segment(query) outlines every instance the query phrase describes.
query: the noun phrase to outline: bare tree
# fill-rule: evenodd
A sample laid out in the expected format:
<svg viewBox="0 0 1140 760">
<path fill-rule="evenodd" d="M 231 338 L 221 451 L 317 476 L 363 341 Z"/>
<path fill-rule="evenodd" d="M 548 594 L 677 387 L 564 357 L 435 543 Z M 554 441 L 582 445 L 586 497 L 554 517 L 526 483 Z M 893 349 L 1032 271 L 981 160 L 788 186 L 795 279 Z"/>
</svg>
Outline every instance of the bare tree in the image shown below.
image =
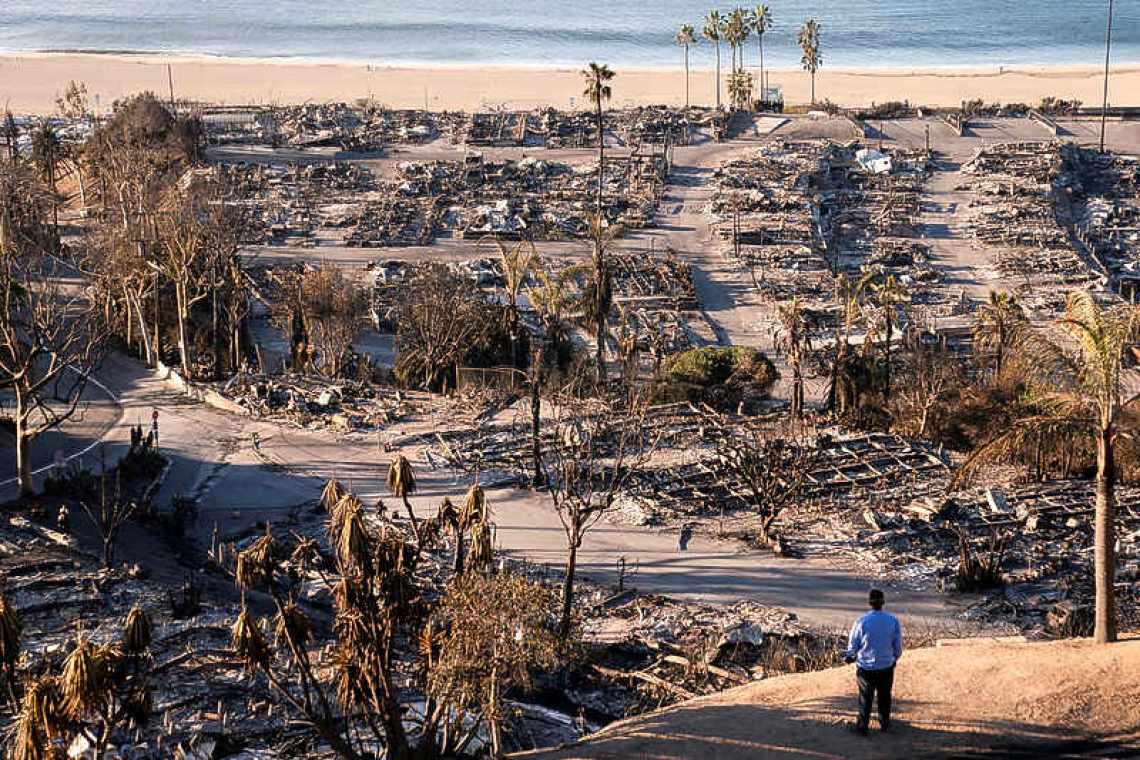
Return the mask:
<svg viewBox="0 0 1140 760">
<path fill-rule="evenodd" d="M 899 382 L 892 403 L 896 418 L 907 432 L 922 437 L 926 437 L 932 411 L 956 388 L 964 385 L 965 375 L 961 360 L 948 352 L 942 338 L 934 346 L 923 342 L 921 334 L 913 330 L 904 345 Z"/>
<path fill-rule="evenodd" d="M 110 568 L 114 563 L 115 551 L 120 530 L 134 514 L 137 508 L 136 503 L 123 499 L 119 474 L 116 473 L 115 493 L 108 495 L 107 490 L 106 477 L 101 478 L 100 489 L 101 502 L 97 511 L 83 501 L 82 506 L 100 534 L 102 545 L 104 566 Z"/>
<path fill-rule="evenodd" d="M 307 326 L 314 353 L 324 373 L 330 377 L 339 377 L 353 351 L 353 346 L 364 326 L 368 311 L 368 300 L 357 286 L 346 279 L 340 267 L 334 264 L 325 264 L 318 269 L 304 275 L 301 284 Z"/>
<path fill-rule="evenodd" d="M 13 415 L 16 431 L 16 467 L 21 495 L 34 493 L 30 451 L 33 439 L 72 418 L 80 408 L 88 379 L 104 355 L 105 333 L 98 318 L 78 296 L 68 296 L 60 282 L 57 261 L 47 255 L 55 248 L 55 238 L 50 233 L 42 191 L 37 182 L 16 166 L 0 169 L 0 389 L 10 390 L 15 398 Z"/>
<path fill-rule="evenodd" d="M 578 551 L 587 532 L 610 511 L 618 494 L 635 471 L 649 460 L 659 444 L 661 433 L 646 425 L 647 401 L 643 394 L 632 388 L 625 388 L 619 394 L 583 401 L 577 394 L 576 380 L 561 391 L 555 403 L 556 442 L 544 452 L 542 459 L 544 476 L 567 541 L 567 556 L 562 598 L 560 629 L 565 637 L 571 629 L 573 597 Z"/>
<path fill-rule="evenodd" d="M 786 552 L 782 539 L 774 530 L 774 524 L 784 510 L 802 496 L 810 474 L 819 461 L 819 446 L 798 436 L 784 436 L 754 425 L 740 424 L 723 415 L 712 415 L 709 420 L 716 428 L 716 468 L 725 480 L 741 485 L 751 497 L 751 505 L 760 520 L 757 539 L 780 554 Z"/>
<path fill-rule="evenodd" d="M 438 388 L 442 381 L 444 372 L 484 339 L 490 327 L 486 318 L 483 298 L 475 284 L 469 280 L 455 275 L 443 264 L 429 263 L 416 268 L 403 294 L 399 318 L 400 355 L 397 364 L 421 367 L 424 386 L 428 389 Z"/>
</svg>

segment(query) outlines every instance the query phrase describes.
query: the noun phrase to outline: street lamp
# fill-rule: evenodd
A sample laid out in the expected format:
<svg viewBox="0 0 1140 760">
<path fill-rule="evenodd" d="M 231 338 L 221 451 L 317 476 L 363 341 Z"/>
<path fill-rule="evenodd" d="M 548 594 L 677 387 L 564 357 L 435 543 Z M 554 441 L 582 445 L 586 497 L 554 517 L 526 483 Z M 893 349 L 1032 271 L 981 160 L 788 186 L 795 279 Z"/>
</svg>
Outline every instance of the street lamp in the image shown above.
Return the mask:
<svg viewBox="0 0 1140 760">
<path fill-rule="evenodd" d="M 1114 0 L 1109 0 L 1107 29 L 1106 38 L 1106 45 L 1105 66 L 1102 115 L 1100 137 L 1100 153 L 1105 153 L 1105 143 L 1108 97 L 1109 75 Z"/>
</svg>

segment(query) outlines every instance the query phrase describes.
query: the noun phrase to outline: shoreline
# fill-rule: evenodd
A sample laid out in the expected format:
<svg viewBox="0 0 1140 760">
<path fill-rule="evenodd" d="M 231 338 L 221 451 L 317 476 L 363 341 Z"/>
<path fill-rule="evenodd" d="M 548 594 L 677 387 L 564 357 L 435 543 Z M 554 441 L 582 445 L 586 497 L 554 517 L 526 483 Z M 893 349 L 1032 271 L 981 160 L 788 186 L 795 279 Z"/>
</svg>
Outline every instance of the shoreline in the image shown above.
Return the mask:
<svg viewBox="0 0 1140 760">
<path fill-rule="evenodd" d="M 228 105 L 348 101 L 369 97 L 392 108 L 424 108 L 435 110 L 471 110 L 498 107 L 525 109 L 547 106 L 565 108 L 581 106 L 580 67 L 515 64 L 372 64 L 360 61 L 299 58 L 233 58 L 203 54 L 0 52 L 0 102 L 19 115 L 52 113 L 56 96 L 72 80 L 86 83 L 91 96 L 100 95 L 100 110 L 108 110 L 113 100 L 144 90 L 168 94 L 167 65 L 171 67 L 176 97 Z M 1082 100 L 1087 106 L 1100 103 L 1103 66 L 993 66 L 822 68 L 817 75 L 816 98 L 855 108 L 899 99 L 921 106 L 953 107 L 965 100 L 1035 104 L 1046 96 Z M 655 104 L 684 105 L 685 68 L 617 67 L 612 108 Z M 1110 104 L 1140 105 L 1140 63 L 1118 63 L 1111 68 Z M 781 87 L 788 105 L 808 103 L 811 77 L 801 70 L 769 69 L 770 84 Z M 693 66 L 690 79 L 693 105 L 713 105 L 714 69 Z M 722 98 L 727 99 L 727 88 L 722 85 Z"/>
<path fill-rule="evenodd" d="M 207 63 L 239 66 L 263 65 L 359 68 L 378 70 L 439 70 L 490 69 L 541 71 L 579 71 L 585 63 L 565 62 L 494 61 L 480 62 L 348 58 L 302 55 L 236 55 L 189 50 L 161 50 L 129 49 L 109 50 L 70 48 L 28 50 L 0 48 L 0 61 L 8 59 L 88 58 L 159 65 Z M 1001 68 L 1008 72 L 1093 71 L 1103 74 L 1103 63 L 1062 62 L 1058 63 L 958 63 L 933 66 L 895 65 L 828 66 L 819 72 L 863 73 L 982 72 Z M 623 64 L 598 60 L 619 71 L 677 73 L 686 70 L 681 64 L 656 65 L 640 63 Z M 1113 60 L 1111 67 L 1113 73 L 1124 73 L 1140 68 L 1140 59 L 1132 60 Z M 689 67 L 692 72 L 714 72 L 716 67 L 711 63 L 694 64 Z M 795 72 L 800 70 L 784 66 L 768 66 L 769 71 Z M 749 59 L 745 69 L 754 72 L 757 68 L 756 62 Z"/>
</svg>

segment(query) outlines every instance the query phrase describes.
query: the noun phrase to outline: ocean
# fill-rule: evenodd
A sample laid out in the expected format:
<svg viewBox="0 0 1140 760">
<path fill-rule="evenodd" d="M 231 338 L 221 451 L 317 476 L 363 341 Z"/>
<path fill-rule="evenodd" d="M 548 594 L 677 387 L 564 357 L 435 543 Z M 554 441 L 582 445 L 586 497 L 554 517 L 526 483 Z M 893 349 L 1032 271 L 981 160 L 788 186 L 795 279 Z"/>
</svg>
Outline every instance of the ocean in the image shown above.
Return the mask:
<svg viewBox="0 0 1140 760">
<path fill-rule="evenodd" d="M 239 0 L 57 0 L 54 6 L 41 0 L 0 0 L 0 51 L 57 51 L 171 53 L 230 57 L 443 65 L 492 64 L 577 66 L 594 59 L 616 67 L 675 67 L 683 65 L 683 52 L 671 41 L 680 24 L 691 23 L 699 32 L 703 15 L 714 6 L 723 12 L 733 8 L 683 0 L 620 2 L 616 0 L 478 0 L 469 3 L 456 0 L 278 0 L 270 2 Z M 820 24 L 823 67 L 997 66 L 1103 63 L 1107 0 L 807 0 L 769 0 L 774 22 L 764 41 L 766 63 L 775 67 L 798 67 L 797 26 L 810 16 Z M 1113 39 L 1115 63 L 1140 62 L 1140 0 L 1117 0 Z M 690 54 L 693 66 L 713 66 L 714 46 L 702 38 Z M 756 38 L 745 42 L 746 65 L 756 66 Z M 722 60 L 728 61 L 728 48 L 722 44 Z"/>
</svg>

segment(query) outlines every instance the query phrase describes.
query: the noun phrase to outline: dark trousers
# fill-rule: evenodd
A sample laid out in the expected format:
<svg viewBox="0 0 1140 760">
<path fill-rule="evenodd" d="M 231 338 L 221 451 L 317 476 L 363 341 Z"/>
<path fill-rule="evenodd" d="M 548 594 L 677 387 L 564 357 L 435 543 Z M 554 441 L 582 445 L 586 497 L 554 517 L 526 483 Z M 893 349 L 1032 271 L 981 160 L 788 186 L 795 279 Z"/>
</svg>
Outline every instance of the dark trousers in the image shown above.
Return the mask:
<svg viewBox="0 0 1140 760">
<path fill-rule="evenodd" d="M 894 666 L 888 668 L 877 670 L 856 669 L 858 688 L 858 704 L 859 710 L 858 725 L 864 729 L 868 726 L 872 707 L 872 703 L 877 692 L 878 698 L 878 711 L 881 726 L 886 727 L 890 724 L 891 697 L 893 684 Z"/>
</svg>

